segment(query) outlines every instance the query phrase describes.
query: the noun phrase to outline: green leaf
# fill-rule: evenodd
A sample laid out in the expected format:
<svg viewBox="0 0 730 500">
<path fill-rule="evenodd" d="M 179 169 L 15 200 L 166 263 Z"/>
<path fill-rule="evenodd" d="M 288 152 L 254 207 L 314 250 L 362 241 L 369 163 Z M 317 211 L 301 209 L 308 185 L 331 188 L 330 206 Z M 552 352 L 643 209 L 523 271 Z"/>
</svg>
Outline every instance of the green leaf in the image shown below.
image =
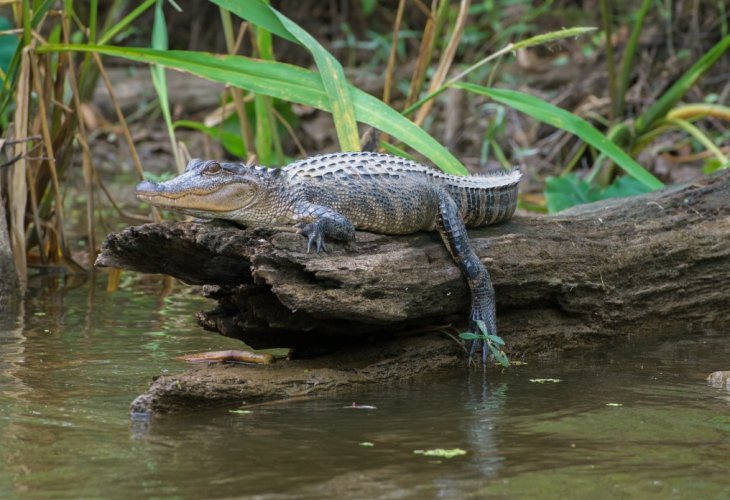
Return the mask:
<svg viewBox="0 0 730 500">
<path fill-rule="evenodd" d="M 505 367 L 509 367 L 510 364 L 505 352 L 489 343 L 490 352 L 491 351 L 494 358 L 499 364 Z"/>
<path fill-rule="evenodd" d="M 487 340 L 492 343 L 503 346 L 505 345 L 505 341 L 500 337 L 495 335 L 489 334 L 487 335 L 486 336 Z"/>
<path fill-rule="evenodd" d="M 592 201 L 589 196 L 590 185 L 572 173 L 563 177 L 548 177 L 545 182 L 545 198 L 547 203 L 548 211 L 552 213 L 558 212 L 576 205 L 588 203 Z"/>
<path fill-rule="evenodd" d="M 219 6 L 228 10 L 242 18 L 280 37 L 295 43 L 300 43 L 295 36 L 288 31 L 270 7 L 260 0 L 248 0 L 244 2 L 240 0 L 210 0 Z"/>
<path fill-rule="evenodd" d="M 169 138 L 176 162 L 176 169 L 181 173 L 184 167 L 177 153 L 178 149 L 173 127 L 169 101 L 168 91 L 165 70 L 164 66 L 156 64 L 150 67 L 153 84 L 157 93 L 161 111 L 167 128 Z M 168 36 L 164 14 L 163 7 L 165 0 L 157 0 L 152 31 L 152 46 L 155 50 L 166 51 L 168 47 Z"/>
<path fill-rule="evenodd" d="M 118 34 L 128 27 L 134 20 L 145 12 L 157 0 L 146 0 L 139 5 L 122 19 L 109 28 L 108 31 L 103 34 L 97 42 L 100 45 L 104 45 Z"/>
<path fill-rule="evenodd" d="M 611 198 L 619 198 L 643 194 L 651 190 L 636 179 L 624 176 L 618 178 L 611 184 L 603 189 L 595 188 L 572 172 L 562 177 L 547 177 L 546 182 L 545 195 L 549 212 L 553 213 L 558 212 L 573 206 Z"/>
<path fill-rule="evenodd" d="M 483 335 L 488 335 L 489 333 L 486 326 L 485 322 L 482 320 L 476 320 L 475 322 Z"/>
<path fill-rule="evenodd" d="M 285 32 L 291 34 L 298 42 L 309 50 L 313 56 L 330 102 L 331 111 L 340 144 L 340 148 L 344 151 L 360 151 L 356 117 L 349 86 L 340 63 L 313 37 L 293 21 L 260 0 L 250 0 L 236 3 L 219 0 L 210 0 L 221 6 L 225 7 L 240 17 L 254 23 L 258 20 L 264 20 L 268 26 L 273 26 L 279 33 L 283 33 L 280 28 L 273 23 L 268 15 L 263 15 L 264 9 L 268 9 L 278 20 Z M 250 13 L 255 13 L 257 17 L 251 17 Z"/>
<path fill-rule="evenodd" d="M 60 51 L 93 52 L 142 62 L 161 64 L 168 67 L 192 73 L 207 79 L 229 84 L 249 91 L 261 93 L 280 99 L 310 106 L 327 111 L 331 110 L 321 79 L 317 73 L 295 66 L 273 61 L 265 61 L 234 55 L 217 55 L 199 52 L 177 51 L 159 51 L 143 48 L 71 44 L 47 44 L 37 48 L 38 53 Z M 350 85 L 350 89 L 357 120 L 372 126 L 406 144 L 426 157 L 445 172 L 457 175 L 468 175 L 468 171 L 451 153 L 420 127 L 378 99 Z"/>
<path fill-rule="evenodd" d="M 627 176 L 622 176 L 617 178 L 614 182 L 599 192 L 598 199 L 620 198 L 643 194 L 652 191 L 635 179 Z"/>
<path fill-rule="evenodd" d="M 484 338 L 484 336 L 476 333 L 470 332 L 463 332 L 458 335 L 460 339 L 467 340 L 480 340 Z"/>
<path fill-rule="evenodd" d="M 221 143 L 226 150 L 231 154 L 239 158 L 245 158 L 245 149 L 242 138 L 238 135 L 216 127 L 210 127 L 198 122 L 187 120 L 179 120 L 173 123 L 173 128 L 188 128 L 200 131 Z"/>
<path fill-rule="evenodd" d="M 6 74 L 10 65 L 10 64 L 19 42 L 18 37 L 14 35 L 4 35 L 0 37 L 0 68 L 4 74 Z M 9 19 L 5 17 L 0 17 L 0 30 L 5 31 L 13 28 L 13 26 Z"/>
<path fill-rule="evenodd" d="M 651 189 L 658 189 L 664 186 L 662 182 L 637 163 L 627 154 L 582 118 L 531 95 L 509 89 L 495 89 L 467 83 L 455 83 L 453 87 L 484 95 L 527 114 L 536 119 L 574 134 L 605 154 L 627 173 Z"/>
</svg>

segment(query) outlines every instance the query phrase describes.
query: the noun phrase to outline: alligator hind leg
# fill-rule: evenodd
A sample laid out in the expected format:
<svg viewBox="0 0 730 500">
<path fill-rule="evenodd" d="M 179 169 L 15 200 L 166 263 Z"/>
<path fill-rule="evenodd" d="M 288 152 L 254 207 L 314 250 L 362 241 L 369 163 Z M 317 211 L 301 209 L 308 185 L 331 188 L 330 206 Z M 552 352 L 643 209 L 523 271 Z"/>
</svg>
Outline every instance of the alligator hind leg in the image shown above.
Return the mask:
<svg viewBox="0 0 730 500">
<path fill-rule="evenodd" d="M 455 202 L 445 190 L 439 190 L 439 212 L 437 220 L 437 228 L 439 233 L 454 261 L 458 265 L 466 279 L 470 288 L 472 300 L 470 318 L 470 330 L 475 333 L 481 332 L 477 324 L 478 320 L 484 321 L 489 334 L 497 335 L 494 291 L 489 274 L 473 250 L 469 242 L 465 225 L 460 216 Z M 482 362 L 486 365 L 488 350 L 488 345 L 485 339 L 482 343 Z M 473 342 L 470 352 L 470 360 L 476 350 L 478 341 Z"/>
</svg>

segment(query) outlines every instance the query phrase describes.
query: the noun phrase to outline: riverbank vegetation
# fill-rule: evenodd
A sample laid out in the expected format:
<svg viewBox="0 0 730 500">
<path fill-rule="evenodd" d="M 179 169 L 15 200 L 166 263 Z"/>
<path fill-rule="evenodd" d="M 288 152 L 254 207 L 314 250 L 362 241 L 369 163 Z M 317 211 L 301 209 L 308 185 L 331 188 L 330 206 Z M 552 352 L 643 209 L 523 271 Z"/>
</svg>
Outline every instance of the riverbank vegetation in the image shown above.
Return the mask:
<svg viewBox="0 0 730 500">
<path fill-rule="evenodd" d="M 0 216 L 9 223 L 4 235 L 22 283 L 30 267 L 41 271 L 85 272 L 93 267 L 100 236 L 122 223 L 154 220 L 159 214 L 141 212 L 129 195 L 137 178 L 175 175 L 190 156 L 219 156 L 276 166 L 305 155 L 335 150 L 359 150 L 362 144 L 434 164 L 450 173 L 476 172 L 518 166 L 528 175 L 520 205 L 528 210 L 553 211 L 599 199 L 640 193 L 728 166 L 730 109 L 727 105 L 730 37 L 725 2 L 718 0 L 682 3 L 584 1 L 579 7 L 569 2 L 480 1 L 364 0 L 339 3 L 303 2 L 298 7 L 282 2 L 211 0 L 179 5 L 170 0 L 147 0 L 134 6 L 120 0 L 82 2 L 42 0 L 23 0 L 6 7 L 0 49 L 3 85 L 0 94 L 0 124 L 3 129 Z M 216 96 L 203 109 L 191 110 L 188 102 L 173 94 L 174 81 L 183 78 L 187 86 Z M 145 76 L 149 65 L 152 92 L 121 99 L 121 86 Z M 213 90 L 197 77 L 223 84 Z"/>
</svg>

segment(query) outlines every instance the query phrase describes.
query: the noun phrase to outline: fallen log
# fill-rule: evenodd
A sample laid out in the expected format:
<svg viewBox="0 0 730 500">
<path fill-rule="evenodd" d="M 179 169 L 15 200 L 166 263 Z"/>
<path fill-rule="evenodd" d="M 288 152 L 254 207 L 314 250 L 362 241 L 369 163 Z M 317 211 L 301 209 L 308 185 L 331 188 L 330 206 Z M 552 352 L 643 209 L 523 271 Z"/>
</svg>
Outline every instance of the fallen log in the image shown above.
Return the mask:
<svg viewBox="0 0 730 500">
<path fill-rule="evenodd" d="M 507 341 L 511 355 L 590 345 L 629 336 L 663 332 L 681 333 L 729 325 L 730 287 L 730 172 L 724 171 L 692 183 L 633 198 L 612 200 L 585 205 L 549 217 L 519 216 L 502 225 L 469 232 L 473 246 L 493 277 L 497 298 L 499 334 Z M 374 335 L 428 325 L 465 324 L 469 301 L 467 285 L 436 234 L 420 233 L 399 238 L 360 232 L 353 244 L 330 243 L 328 254 L 305 254 L 303 238 L 298 234 L 195 223 L 136 226 L 108 236 L 96 264 L 171 275 L 194 284 L 207 284 L 206 293 L 219 302 L 216 311 L 198 314 L 201 325 L 241 339 L 254 347 L 302 347 L 352 341 L 351 335 Z"/>
</svg>

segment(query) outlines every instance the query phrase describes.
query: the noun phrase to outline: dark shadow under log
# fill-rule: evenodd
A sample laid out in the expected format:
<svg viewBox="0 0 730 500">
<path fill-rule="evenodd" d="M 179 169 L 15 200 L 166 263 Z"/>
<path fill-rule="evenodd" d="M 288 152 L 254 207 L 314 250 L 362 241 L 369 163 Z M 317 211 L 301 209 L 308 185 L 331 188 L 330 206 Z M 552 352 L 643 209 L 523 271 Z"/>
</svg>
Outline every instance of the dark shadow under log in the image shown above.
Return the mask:
<svg viewBox="0 0 730 500">
<path fill-rule="evenodd" d="M 493 278 L 497 297 L 499 334 L 508 342 L 508 350 L 513 355 L 587 345 L 628 336 L 670 331 L 678 333 L 730 325 L 730 172 L 722 172 L 693 183 L 634 198 L 613 200 L 581 206 L 551 217 L 516 217 L 508 223 L 470 232 L 471 241 Z M 96 264 L 175 276 L 189 283 L 213 285 L 205 289 L 220 305 L 215 311 L 198 315 L 203 326 L 243 340 L 255 347 L 306 346 L 341 342 L 352 334 L 375 334 L 448 323 L 465 326 L 469 301 L 467 286 L 437 235 L 422 233 L 397 238 L 358 232 L 356 242 L 348 245 L 329 244 L 329 254 L 305 254 L 304 238 L 294 233 L 256 230 L 209 224 L 148 224 L 109 235 Z"/>
</svg>

